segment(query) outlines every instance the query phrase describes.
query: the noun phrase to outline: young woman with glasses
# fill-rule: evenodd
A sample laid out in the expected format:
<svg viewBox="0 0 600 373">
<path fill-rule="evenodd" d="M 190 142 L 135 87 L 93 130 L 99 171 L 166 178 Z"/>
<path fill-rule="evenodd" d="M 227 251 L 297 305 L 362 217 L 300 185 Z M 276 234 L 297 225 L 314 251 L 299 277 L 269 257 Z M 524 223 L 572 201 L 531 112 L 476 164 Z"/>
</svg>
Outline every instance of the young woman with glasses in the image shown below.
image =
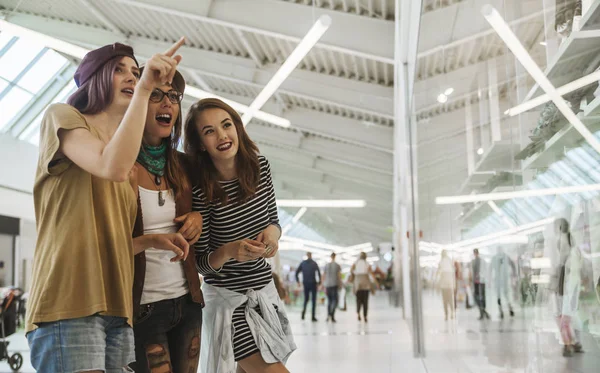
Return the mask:
<svg viewBox="0 0 600 373">
<path fill-rule="evenodd" d="M 192 190 L 187 175 L 185 155 L 177 151 L 182 130 L 181 103 L 185 87 L 185 81 L 180 73 L 176 72 L 172 84 L 165 84 L 154 89 L 150 94 L 142 145 L 137 158 L 135 179 L 138 195 L 138 210 L 134 233 L 134 241 L 148 242 L 139 246 L 147 248 L 135 256 L 135 272 L 133 292 L 136 363 L 131 366 L 138 373 L 150 372 L 154 369 L 179 373 L 196 372 L 198 368 L 203 299 L 193 250 L 186 257 L 184 253 L 199 239 L 202 228 L 202 218 L 199 212 L 192 212 Z M 164 251 L 155 248 L 154 241 L 161 237 L 165 238 L 172 243 L 174 251 L 180 251 L 176 258 L 169 258 Z"/>
</svg>

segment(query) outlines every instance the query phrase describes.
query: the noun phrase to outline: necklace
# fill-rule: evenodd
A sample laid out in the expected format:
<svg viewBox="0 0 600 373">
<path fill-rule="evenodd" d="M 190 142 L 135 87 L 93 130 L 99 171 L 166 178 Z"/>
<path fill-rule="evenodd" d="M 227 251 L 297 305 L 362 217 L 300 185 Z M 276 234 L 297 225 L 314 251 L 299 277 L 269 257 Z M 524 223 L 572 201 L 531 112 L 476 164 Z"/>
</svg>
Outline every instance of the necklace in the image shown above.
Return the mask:
<svg viewBox="0 0 600 373">
<path fill-rule="evenodd" d="M 166 203 L 160 188 L 162 182 L 162 178 L 166 164 L 166 153 L 167 145 L 164 140 L 159 146 L 152 146 L 143 144 L 138 155 L 137 160 L 148 172 L 150 174 L 154 175 L 154 179 L 149 175 L 156 187 L 158 191 L 158 202 L 159 206 L 163 206 Z"/>
<path fill-rule="evenodd" d="M 163 196 L 162 191 L 160 188 L 162 181 L 162 180 L 161 176 L 157 175 L 154 174 L 154 178 L 153 179 L 150 175 L 151 171 L 148 171 L 148 176 L 152 181 L 155 185 L 158 192 L 158 205 L 162 207 L 165 203 L 166 201 Z"/>
</svg>

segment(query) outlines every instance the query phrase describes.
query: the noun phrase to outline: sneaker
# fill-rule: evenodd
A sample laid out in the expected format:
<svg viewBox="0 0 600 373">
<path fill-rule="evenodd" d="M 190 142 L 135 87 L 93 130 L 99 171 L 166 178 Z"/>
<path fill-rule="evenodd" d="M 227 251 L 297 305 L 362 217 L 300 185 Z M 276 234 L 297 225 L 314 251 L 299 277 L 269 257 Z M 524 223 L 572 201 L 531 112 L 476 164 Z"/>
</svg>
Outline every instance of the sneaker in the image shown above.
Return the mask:
<svg viewBox="0 0 600 373">
<path fill-rule="evenodd" d="M 312 319 L 312 322 L 317 322 L 318 320 L 318 318 L 317 320 L 314 316 Z"/>
<path fill-rule="evenodd" d="M 577 344 L 573 345 L 573 349 L 575 353 L 582 353 L 586 352 L 584 351 L 581 343 L 575 343 Z"/>
</svg>

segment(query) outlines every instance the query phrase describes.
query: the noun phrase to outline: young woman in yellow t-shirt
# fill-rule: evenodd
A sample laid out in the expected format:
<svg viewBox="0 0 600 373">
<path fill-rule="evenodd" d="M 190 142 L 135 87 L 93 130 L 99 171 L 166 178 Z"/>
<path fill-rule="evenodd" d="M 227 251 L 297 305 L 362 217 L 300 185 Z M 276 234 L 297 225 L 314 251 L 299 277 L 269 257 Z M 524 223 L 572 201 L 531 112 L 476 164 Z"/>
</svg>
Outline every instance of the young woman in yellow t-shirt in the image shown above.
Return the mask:
<svg viewBox="0 0 600 373">
<path fill-rule="evenodd" d="M 48 108 L 41 125 L 39 159 L 34 188 L 34 196 L 38 233 L 27 319 L 27 336 L 31 350 L 32 365 L 36 370 L 50 373 L 67 372 L 121 372 L 134 358 L 131 291 L 133 283 L 134 252 L 141 251 L 150 242 L 140 241 L 134 243 L 131 237 L 136 211 L 135 195 L 128 180 L 140 147 L 149 100 L 154 89 L 172 80 L 181 57 L 174 54 L 184 42 L 183 38 L 163 54 L 156 54 L 148 61 L 146 70 L 141 74 L 131 47 L 117 43 L 91 51 L 84 57 L 75 74 L 78 89 L 69 99 L 67 104 L 55 104 Z M 185 259 L 188 249 L 187 242 L 180 243 L 179 234 L 163 235 L 152 242 L 153 247 L 175 251 L 179 259 Z"/>
</svg>

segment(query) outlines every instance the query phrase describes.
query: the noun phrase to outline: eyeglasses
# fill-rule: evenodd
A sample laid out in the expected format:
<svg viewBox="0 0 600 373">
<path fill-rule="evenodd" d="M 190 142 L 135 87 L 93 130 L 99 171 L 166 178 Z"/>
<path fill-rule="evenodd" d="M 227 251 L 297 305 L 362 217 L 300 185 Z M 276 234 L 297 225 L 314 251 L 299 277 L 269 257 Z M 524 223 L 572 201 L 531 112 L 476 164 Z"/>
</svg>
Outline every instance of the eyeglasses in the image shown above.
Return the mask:
<svg viewBox="0 0 600 373">
<path fill-rule="evenodd" d="M 169 101 L 173 104 L 177 104 L 181 103 L 183 97 L 182 93 L 174 90 L 170 90 L 167 92 L 165 92 L 158 88 L 155 88 L 152 92 L 149 99 L 153 102 L 156 103 L 160 103 L 163 99 L 165 95 L 168 97 Z"/>
</svg>

